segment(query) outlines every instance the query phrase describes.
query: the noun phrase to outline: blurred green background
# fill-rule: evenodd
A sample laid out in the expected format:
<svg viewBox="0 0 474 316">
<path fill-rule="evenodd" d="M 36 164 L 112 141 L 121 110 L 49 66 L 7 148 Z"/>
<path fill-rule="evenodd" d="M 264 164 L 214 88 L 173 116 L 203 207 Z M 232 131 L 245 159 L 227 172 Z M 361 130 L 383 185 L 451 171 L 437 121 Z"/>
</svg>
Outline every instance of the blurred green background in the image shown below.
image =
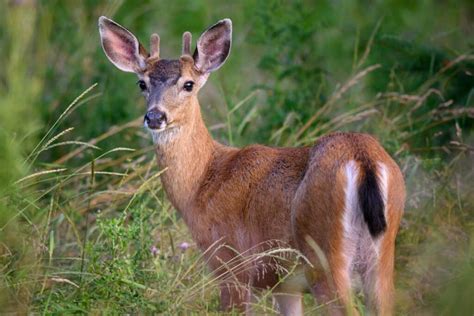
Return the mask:
<svg viewBox="0 0 474 316">
<path fill-rule="evenodd" d="M 338 129 L 373 133 L 402 167 L 408 187 L 407 207 L 397 243 L 397 314 L 473 314 L 474 276 L 473 262 L 474 142 L 474 1 L 232 1 L 58 1 L 0 1 L 0 200 L 0 312 L 41 313 L 105 312 L 119 313 L 211 313 L 217 311 L 217 288 L 194 247 L 181 251 L 178 243 L 191 241 L 186 229 L 161 190 L 149 137 L 140 126 L 145 107 L 133 74 L 119 72 L 105 57 L 100 46 L 96 19 L 104 14 L 131 30 L 147 48 L 151 32 L 160 33 L 162 57 L 178 58 L 183 31 L 192 31 L 195 40 L 206 27 L 227 16 L 233 20 L 233 46 L 229 60 L 210 80 L 199 96 L 208 127 L 220 142 L 241 146 L 257 142 L 275 146 L 309 145 L 321 135 Z M 271 300 L 265 295 L 255 308 L 261 312 L 272 312 Z M 319 307 L 306 296 L 308 314 L 315 314 Z"/>
</svg>

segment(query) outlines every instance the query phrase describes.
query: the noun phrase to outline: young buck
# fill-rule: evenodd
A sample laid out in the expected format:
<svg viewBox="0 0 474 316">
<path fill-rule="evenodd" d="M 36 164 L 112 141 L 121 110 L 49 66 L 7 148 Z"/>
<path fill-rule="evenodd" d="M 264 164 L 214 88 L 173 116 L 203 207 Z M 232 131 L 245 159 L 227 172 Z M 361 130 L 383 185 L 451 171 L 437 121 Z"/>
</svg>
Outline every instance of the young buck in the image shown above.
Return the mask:
<svg viewBox="0 0 474 316">
<path fill-rule="evenodd" d="M 108 18 L 100 17 L 99 24 L 102 46 L 108 59 L 121 70 L 136 73 L 139 79 L 138 84 L 147 102 L 147 111 L 144 117 L 144 125 L 152 134 L 159 166 L 167 169 L 161 176 L 162 183 L 169 199 L 185 221 L 198 247 L 206 253 L 210 268 L 221 277 L 221 305 L 224 310 L 235 308 L 249 311 L 253 296 L 251 289 L 272 288 L 280 313 L 287 315 L 303 314 L 302 292 L 311 291 L 319 303 L 325 305 L 331 314 L 358 314 L 351 299 L 355 275 L 359 275 L 367 304 L 373 313 L 391 315 L 393 302 L 393 280 L 395 240 L 404 207 L 405 193 L 404 182 L 400 169 L 374 138 L 366 134 L 352 133 L 334 133 L 320 138 L 313 147 L 291 148 L 275 148 L 258 145 L 236 148 L 223 145 L 213 140 L 203 121 L 197 95 L 211 73 L 221 67 L 230 53 L 232 26 L 230 19 L 221 20 L 206 30 L 198 39 L 196 48 L 191 55 L 191 33 L 184 32 L 182 55 L 178 60 L 160 58 L 159 35 L 152 34 L 150 54 L 132 33 Z M 304 255 L 293 274 L 285 276 L 278 259 L 267 258 L 247 263 L 242 255 L 264 250 L 275 250 L 285 244 Z M 221 273 L 224 266 L 229 269 L 228 273 Z"/>
</svg>

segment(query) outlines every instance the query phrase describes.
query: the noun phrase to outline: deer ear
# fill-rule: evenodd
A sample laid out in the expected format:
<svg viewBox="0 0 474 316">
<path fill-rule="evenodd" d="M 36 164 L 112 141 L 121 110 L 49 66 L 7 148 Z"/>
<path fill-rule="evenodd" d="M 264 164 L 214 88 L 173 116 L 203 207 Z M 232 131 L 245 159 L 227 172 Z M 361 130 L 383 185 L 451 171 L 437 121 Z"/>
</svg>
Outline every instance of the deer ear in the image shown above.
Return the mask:
<svg viewBox="0 0 474 316">
<path fill-rule="evenodd" d="M 131 72 L 139 72 L 145 69 L 145 61 L 148 56 L 148 54 L 143 46 L 138 41 L 136 37 L 129 31 L 115 22 L 102 15 L 99 19 L 99 30 L 103 49 L 106 55 L 111 62 L 122 71 Z"/>
<path fill-rule="evenodd" d="M 224 63 L 230 52 L 232 32 L 232 23 L 230 19 L 223 19 L 210 27 L 201 35 L 197 43 L 197 46 L 193 56 L 195 67 L 200 73 L 209 73 L 218 69 Z"/>
</svg>

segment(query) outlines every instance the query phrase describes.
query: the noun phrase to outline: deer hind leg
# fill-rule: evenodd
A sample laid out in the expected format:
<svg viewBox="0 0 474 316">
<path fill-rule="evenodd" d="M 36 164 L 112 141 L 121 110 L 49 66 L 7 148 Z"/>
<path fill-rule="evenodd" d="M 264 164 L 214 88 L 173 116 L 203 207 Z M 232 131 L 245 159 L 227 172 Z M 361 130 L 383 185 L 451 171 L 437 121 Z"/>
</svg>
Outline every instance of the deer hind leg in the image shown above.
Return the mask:
<svg viewBox="0 0 474 316">
<path fill-rule="evenodd" d="M 331 268 L 329 272 L 318 269 L 310 269 L 307 274 L 311 289 L 311 291 L 315 297 L 316 300 L 325 314 L 334 315 L 358 315 L 357 311 L 353 305 L 352 300 L 352 296 L 351 283 L 349 275 L 349 271 L 341 267 L 337 267 L 335 268 Z"/>
<path fill-rule="evenodd" d="M 324 270 L 319 269 L 319 279 L 317 278 L 313 281 L 311 289 L 316 299 L 330 315 L 357 315 L 359 314 L 353 303 L 352 280 L 353 264 L 356 253 L 357 240 L 354 236 L 353 239 L 347 237 L 343 237 L 343 241 L 338 249 L 331 255 L 326 258 L 320 258 L 321 261 L 327 260 L 326 266 Z"/>
<path fill-rule="evenodd" d="M 352 272 L 354 259 L 356 255 L 357 239 L 353 236 L 344 236 L 340 245 L 333 253 L 324 258 L 319 259 L 325 269 L 319 269 L 319 275 L 310 275 L 309 279 L 312 285 L 311 289 L 318 303 L 323 305 L 328 314 L 333 315 L 359 315 L 353 303 L 352 288 Z"/>
<path fill-rule="evenodd" d="M 318 302 L 326 306 L 329 314 L 337 315 L 341 314 L 358 315 L 357 311 L 354 307 L 352 300 L 352 280 L 353 261 L 356 256 L 363 219 L 359 207 L 357 195 L 357 188 L 359 169 L 355 162 L 351 161 L 344 168 L 340 168 L 336 175 L 322 173 L 316 170 L 309 170 L 296 194 L 294 202 L 293 226 L 295 238 L 300 249 L 314 266 L 307 269 L 307 279 Z"/>
<path fill-rule="evenodd" d="M 365 257 L 361 262 L 359 271 L 362 278 L 364 292 L 366 299 L 366 304 L 371 314 L 382 315 L 392 315 L 394 302 L 394 269 L 395 241 L 404 207 L 404 201 L 403 192 L 392 189 L 387 196 L 388 201 L 386 210 L 387 228 L 385 232 L 375 240 L 368 234 L 363 238 L 366 245 L 371 240 L 372 247 L 360 247 L 369 250 L 365 252 Z"/>
<path fill-rule="evenodd" d="M 351 279 L 353 258 L 351 253 L 343 253 L 343 245 L 333 247 L 338 249 L 327 250 L 323 251 L 319 244 L 324 244 L 322 240 L 318 240 L 306 234 L 306 243 L 300 246 L 300 250 L 311 263 L 305 266 L 305 276 L 309 287 L 317 302 L 321 305 L 321 309 L 325 311 L 325 314 L 336 315 L 359 315 L 353 304 L 352 297 L 352 283 Z M 329 249 L 325 246 L 324 249 Z"/>
<path fill-rule="evenodd" d="M 372 255 L 370 257 L 365 263 L 360 272 L 362 278 L 364 294 L 366 299 L 366 304 L 371 315 L 392 315 L 394 292 L 393 273 L 394 275 L 394 251 L 395 245 L 393 236 L 388 232 L 379 240 L 374 243 Z"/>
</svg>

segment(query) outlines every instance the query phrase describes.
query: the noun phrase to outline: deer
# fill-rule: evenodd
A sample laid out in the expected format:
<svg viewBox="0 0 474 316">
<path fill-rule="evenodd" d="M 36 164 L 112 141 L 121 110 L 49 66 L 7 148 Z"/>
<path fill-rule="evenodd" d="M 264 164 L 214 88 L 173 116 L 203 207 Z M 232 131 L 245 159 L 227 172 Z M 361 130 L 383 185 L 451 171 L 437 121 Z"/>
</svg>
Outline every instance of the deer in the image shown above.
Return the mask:
<svg viewBox="0 0 474 316">
<path fill-rule="evenodd" d="M 359 282 L 369 311 L 379 315 L 392 315 L 394 302 L 394 268 L 395 242 L 404 208 L 406 194 L 403 176 L 397 164 L 373 136 L 361 133 L 336 132 L 322 136 L 311 146 L 290 148 L 271 147 L 257 144 L 239 148 L 225 145 L 213 139 L 203 120 L 197 95 L 211 74 L 222 66 L 230 54 L 232 38 L 232 23 L 230 19 L 222 19 L 205 30 L 198 39 L 195 50 L 191 53 L 192 37 L 190 31 L 182 35 L 182 55 L 177 59 L 165 59 L 160 57 L 160 36 L 151 34 L 149 53 L 132 33 L 109 18 L 102 16 L 98 22 L 102 48 L 110 62 L 122 71 L 135 73 L 147 105 L 143 126 L 151 133 L 158 165 L 164 171 L 160 176 L 163 188 L 170 202 L 184 221 L 197 247 L 205 254 L 210 270 L 219 274 L 220 306 L 223 311 L 235 310 L 250 314 L 255 297 L 261 289 L 271 289 L 278 312 L 284 315 L 303 315 L 303 293 L 311 293 L 330 315 L 359 314 L 353 299 L 353 292 Z M 249 264 L 243 263 L 238 254 L 274 249 L 287 245 L 302 255 L 292 274 L 271 264 L 275 259 L 265 259 Z M 230 270 L 242 263 L 246 268 L 233 273 L 231 279 L 221 272 L 226 265 Z"/>
</svg>

